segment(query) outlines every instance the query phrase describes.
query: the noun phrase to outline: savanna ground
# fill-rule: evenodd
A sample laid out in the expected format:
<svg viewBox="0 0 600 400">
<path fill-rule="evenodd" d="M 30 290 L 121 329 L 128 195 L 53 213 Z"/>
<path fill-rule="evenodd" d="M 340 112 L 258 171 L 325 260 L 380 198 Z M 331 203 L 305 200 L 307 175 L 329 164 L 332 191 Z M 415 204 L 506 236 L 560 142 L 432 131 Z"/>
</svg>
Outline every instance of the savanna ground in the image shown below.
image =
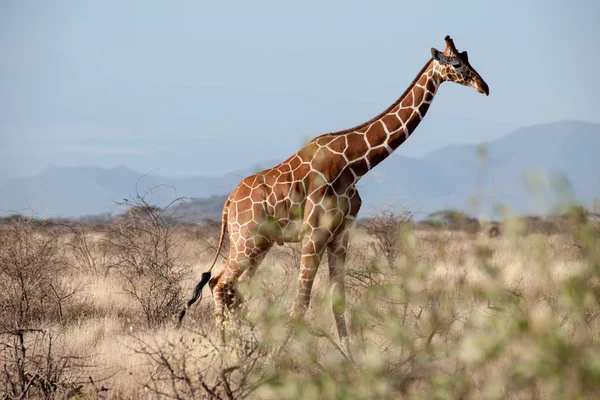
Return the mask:
<svg viewBox="0 0 600 400">
<path fill-rule="evenodd" d="M 217 226 L 180 224 L 170 219 L 164 211 L 143 205 L 106 224 L 43 221 L 20 217 L 5 219 L 0 227 L 0 398 L 207 398 L 326 399 L 429 398 L 556 399 L 593 398 L 600 395 L 600 240 L 597 217 L 574 208 L 555 222 L 509 218 L 491 230 L 483 224 L 414 224 L 409 213 L 383 208 L 374 218 L 360 222 L 353 232 L 346 274 L 347 316 L 355 362 L 350 362 L 340 350 L 331 309 L 326 256 L 322 262 L 304 324 L 297 326 L 295 336 L 279 354 L 272 353 L 283 338 L 298 273 L 299 247 L 290 245 L 274 247 L 251 282 L 239 285 L 246 303 L 240 312 L 228 319 L 225 348 L 218 347 L 210 291 L 205 287 L 204 299 L 190 310 L 180 330 L 175 329 L 177 314 L 213 257 L 218 234 Z"/>
</svg>

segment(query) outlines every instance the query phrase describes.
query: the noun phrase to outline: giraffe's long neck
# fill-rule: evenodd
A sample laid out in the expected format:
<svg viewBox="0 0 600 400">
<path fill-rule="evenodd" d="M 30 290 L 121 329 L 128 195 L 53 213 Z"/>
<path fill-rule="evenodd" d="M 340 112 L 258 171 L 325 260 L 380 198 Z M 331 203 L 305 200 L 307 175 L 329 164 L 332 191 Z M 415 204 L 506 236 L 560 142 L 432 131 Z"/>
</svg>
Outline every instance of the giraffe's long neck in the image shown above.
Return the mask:
<svg viewBox="0 0 600 400">
<path fill-rule="evenodd" d="M 351 169 L 356 181 L 371 169 L 385 159 L 411 135 L 424 117 L 443 79 L 436 69 L 437 62 L 430 60 L 424 67 L 403 95 L 387 110 L 374 119 L 352 131 L 347 131 L 349 145 L 348 159 L 352 161 L 346 166 Z"/>
</svg>

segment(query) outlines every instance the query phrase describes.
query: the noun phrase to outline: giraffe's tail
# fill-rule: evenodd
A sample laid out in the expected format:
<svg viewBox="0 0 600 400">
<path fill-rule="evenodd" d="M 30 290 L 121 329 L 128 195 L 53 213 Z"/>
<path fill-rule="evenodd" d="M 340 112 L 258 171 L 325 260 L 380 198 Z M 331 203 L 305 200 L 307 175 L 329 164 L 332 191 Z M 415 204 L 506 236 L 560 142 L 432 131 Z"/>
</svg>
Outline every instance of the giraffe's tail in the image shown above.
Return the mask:
<svg viewBox="0 0 600 400">
<path fill-rule="evenodd" d="M 181 311 L 179 315 L 177 328 L 179 328 L 184 317 L 186 313 L 190 306 L 194 304 L 197 300 L 201 300 L 203 287 L 210 281 L 211 277 L 211 272 L 217 261 L 219 257 L 223 242 L 227 225 L 228 216 L 228 212 L 229 198 L 225 203 L 222 214 L 222 221 L 219 242 L 216 251 L 215 257 L 211 266 L 208 271 L 202 273 L 200 282 L 196 285 L 192 297 Z"/>
</svg>

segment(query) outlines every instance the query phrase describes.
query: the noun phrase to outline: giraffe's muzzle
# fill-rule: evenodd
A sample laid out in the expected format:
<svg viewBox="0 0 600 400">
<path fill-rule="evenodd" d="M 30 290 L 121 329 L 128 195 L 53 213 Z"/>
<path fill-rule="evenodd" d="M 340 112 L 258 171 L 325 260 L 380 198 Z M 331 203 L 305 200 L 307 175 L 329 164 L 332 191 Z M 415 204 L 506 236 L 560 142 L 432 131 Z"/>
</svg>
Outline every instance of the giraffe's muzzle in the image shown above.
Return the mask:
<svg viewBox="0 0 600 400">
<path fill-rule="evenodd" d="M 476 90 L 480 93 L 484 94 L 487 96 L 489 96 L 489 88 L 486 82 L 481 79 L 479 79 L 476 84 Z"/>
</svg>

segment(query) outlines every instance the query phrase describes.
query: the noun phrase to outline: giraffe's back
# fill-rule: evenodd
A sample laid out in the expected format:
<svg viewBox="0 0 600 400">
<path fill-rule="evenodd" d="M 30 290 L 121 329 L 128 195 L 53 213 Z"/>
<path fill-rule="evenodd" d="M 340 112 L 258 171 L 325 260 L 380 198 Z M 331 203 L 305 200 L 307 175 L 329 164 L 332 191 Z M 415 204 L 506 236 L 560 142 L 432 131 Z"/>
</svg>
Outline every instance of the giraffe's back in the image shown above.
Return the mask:
<svg viewBox="0 0 600 400">
<path fill-rule="evenodd" d="M 294 173 L 289 164 L 282 164 L 276 167 L 244 178 L 229 197 L 228 214 L 229 231 L 231 235 L 240 234 L 245 237 L 249 234 L 263 236 L 274 242 L 295 242 L 299 240 L 299 234 L 303 219 L 303 212 L 306 199 L 303 181 L 294 179 Z"/>
</svg>

